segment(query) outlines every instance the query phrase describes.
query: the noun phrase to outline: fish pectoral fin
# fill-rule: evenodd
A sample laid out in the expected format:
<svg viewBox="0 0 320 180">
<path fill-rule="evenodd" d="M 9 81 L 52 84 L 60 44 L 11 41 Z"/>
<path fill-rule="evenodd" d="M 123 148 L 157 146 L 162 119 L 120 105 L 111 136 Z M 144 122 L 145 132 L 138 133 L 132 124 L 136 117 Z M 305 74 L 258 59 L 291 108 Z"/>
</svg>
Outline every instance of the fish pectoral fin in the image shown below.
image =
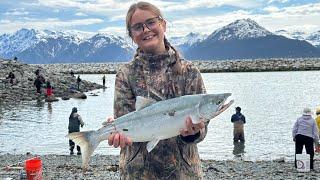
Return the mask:
<svg viewBox="0 0 320 180">
<path fill-rule="evenodd" d="M 148 152 L 151 152 L 152 148 L 153 150 L 154 148 L 158 143 L 160 140 L 161 139 L 155 139 L 153 140 L 148 142 L 146 146 Z"/>
<path fill-rule="evenodd" d="M 196 107 L 196 112 L 198 113 L 192 114 L 191 113 L 190 117 L 192 121 L 193 124 L 197 124 L 201 122 L 200 115 L 200 111 L 199 113 L 200 107 L 199 109 L 200 105 L 201 104 L 197 104 Z"/>
<path fill-rule="evenodd" d="M 141 96 L 137 96 L 136 98 L 136 102 L 135 106 L 136 110 L 140 110 L 156 102 L 155 100 L 146 98 Z"/>
</svg>

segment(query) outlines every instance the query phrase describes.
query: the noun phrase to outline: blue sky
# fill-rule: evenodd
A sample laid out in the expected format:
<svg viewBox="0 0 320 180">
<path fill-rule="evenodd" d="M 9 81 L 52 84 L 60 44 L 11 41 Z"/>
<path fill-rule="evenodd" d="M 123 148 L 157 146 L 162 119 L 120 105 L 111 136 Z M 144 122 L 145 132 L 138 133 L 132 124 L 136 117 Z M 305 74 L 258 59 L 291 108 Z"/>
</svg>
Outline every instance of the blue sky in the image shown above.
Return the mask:
<svg viewBox="0 0 320 180">
<path fill-rule="evenodd" d="M 204 34 L 210 34 L 215 30 L 238 19 L 245 18 L 251 18 L 264 27 L 271 31 L 283 29 L 291 31 L 297 31 L 312 32 L 320 30 L 320 0 L 215 0 L 178 0 L 164 1 L 157 0 L 153 1 L 148 1 L 158 6 L 162 11 L 168 23 L 167 36 L 180 36 L 185 35 L 192 31 Z M 112 0 L 0 0 L 0 34 L 14 32 L 21 28 L 32 28 L 41 30 L 45 29 L 54 30 L 73 30 L 97 33 L 102 32 L 119 35 L 125 35 L 125 19 L 126 13 L 130 5 L 138 1 Z"/>
</svg>

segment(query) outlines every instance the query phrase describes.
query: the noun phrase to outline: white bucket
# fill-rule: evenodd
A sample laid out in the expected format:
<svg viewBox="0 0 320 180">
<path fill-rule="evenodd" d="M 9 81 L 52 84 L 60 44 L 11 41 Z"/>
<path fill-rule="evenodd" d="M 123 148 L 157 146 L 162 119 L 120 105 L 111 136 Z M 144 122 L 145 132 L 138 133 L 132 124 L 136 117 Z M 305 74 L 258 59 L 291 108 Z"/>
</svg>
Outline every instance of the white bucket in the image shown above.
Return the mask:
<svg viewBox="0 0 320 180">
<path fill-rule="evenodd" d="M 309 172 L 310 170 L 310 155 L 308 154 L 296 154 L 296 158 L 297 170 L 299 172 Z"/>
</svg>

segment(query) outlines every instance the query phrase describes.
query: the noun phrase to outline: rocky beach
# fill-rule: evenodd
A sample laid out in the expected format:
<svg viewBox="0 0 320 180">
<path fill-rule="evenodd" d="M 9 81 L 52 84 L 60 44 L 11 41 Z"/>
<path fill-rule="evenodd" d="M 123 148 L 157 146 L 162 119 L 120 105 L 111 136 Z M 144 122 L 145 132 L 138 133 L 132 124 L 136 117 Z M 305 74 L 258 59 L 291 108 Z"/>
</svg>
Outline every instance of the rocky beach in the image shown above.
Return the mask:
<svg viewBox="0 0 320 180">
<path fill-rule="evenodd" d="M 202 160 L 202 166 L 205 180 L 220 179 L 319 179 L 320 168 L 319 164 L 319 160 L 315 160 L 315 170 L 308 172 L 298 172 L 294 167 L 293 162 L 287 162 L 282 159 L 271 161 L 258 161 L 254 162 L 248 161 L 244 161 L 240 158 L 232 161 L 224 161 Z M 83 173 L 81 167 L 81 156 L 72 155 L 74 156 L 66 155 L 45 155 L 40 156 L 42 163 L 43 179 L 65 179 L 63 180 L 72 179 L 91 179 L 93 180 L 102 179 L 114 180 L 119 179 L 118 156 L 104 155 L 94 155 L 90 162 L 90 167 L 87 172 Z M 28 159 L 27 155 L 16 155 L 6 154 L 0 156 L 0 162 L 1 166 L 0 175 L 0 179 L 20 179 L 21 174 L 25 172 L 23 168 L 25 160 Z"/>
<path fill-rule="evenodd" d="M 54 67 L 48 68 L 43 68 L 37 65 L 30 65 L 11 60 L 0 60 L 0 102 L 12 103 L 24 101 L 37 100 L 42 100 L 45 98 L 44 93 L 41 96 L 36 94 L 36 89 L 34 85 L 34 81 L 36 77 L 35 72 L 38 68 L 40 70 L 40 74 L 44 77 L 46 81 L 50 81 L 54 89 L 53 94 L 54 92 L 55 97 L 59 97 L 70 96 L 70 86 L 76 86 L 76 76 L 73 77 L 69 74 L 61 73 L 59 69 L 55 69 Z M 85 92 L 102 87 L 101 85 L 82 80 L 80 84 L 80 91 Z M 15 75 L 15 79 L 12 85 L 7 77 L 11 71 Z M 44 92 L 44 88 L 42 88 L 43 92 Z"/>
</svg>

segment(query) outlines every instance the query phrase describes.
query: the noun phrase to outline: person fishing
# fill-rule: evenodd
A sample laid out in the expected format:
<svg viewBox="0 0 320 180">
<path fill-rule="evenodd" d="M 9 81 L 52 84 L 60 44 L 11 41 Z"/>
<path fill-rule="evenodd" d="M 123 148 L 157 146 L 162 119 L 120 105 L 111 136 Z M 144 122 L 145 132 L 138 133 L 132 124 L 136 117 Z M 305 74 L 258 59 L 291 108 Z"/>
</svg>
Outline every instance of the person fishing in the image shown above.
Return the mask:
<svg viewBox="0 0 320 180">
<path fill-rule="evenodd" d="M 51 81 L 47 81 L 46 84 L 46 92 L 47 98 L 52 98 L 53 96 L 53 88 L 50 82 Z"/>
<path fill-rule="evenodd" d="M 71 115 L 70 113 L 69 120 L 68 131 L 69 133 L 78 132 L 80 131 L 80 126 L 83 127 L 84 125 L 84 123 L 81 117 L 77 112 L 77 108 L 75 107 L 73 107 L 72 110 Z M 73 155 L 74 153 L 75 143 L 71 140 L 69 140 L 70 155 Z M 77 155 L 81 155 L 81 151 L 80 146 L 77 145 Z"/>
<path fill-rule="evenodd" d="M 104 74 L 102 78 L 103 83 L 103 87 L 105 87 L 106 78 Z"/>
<path fill-rule="evenodd" d="M 305 108 L 304 107 L 302 116 L 299 117 L 294 124 L 292 132 L 292 136 L 293 140 L 295 143 L 295 154 L 302 154 L 303 148 L 304 147 L 305 147 L 306 153 L 310 155 L 310 169 L 314 169 L 314 143 L 319 141 L 319 137 L 318 130 L 316 123 L 312 116 L 312 112 L 310 108 Z M 295 158 L 295 166 L 297 169 L 297 164 L 296 155 Z"/>
<path fill-rule="evenodd" d="M 231 121 L 234 125 L 234 132 L 233 130 L 234 139 L 233 137 L 234 142 L 238 142 L 239 141 L 243 143 L 244 141 L 245 143 L 244 132 L 244 125 L 246 122 L 245 116 L 241 113 L 241 107 L 236 107 L 236 113 L 232 115 L 231 120 Z"/>
<path fill-rule="evenodd" d="M 8 76 L 7 79 L 9 79 L 10 84 L 13 85 L 15 80 L 15 76 L 13 72 L 11 71 Z"/>
<path fill-rule="evenodd" d="M 77 90 L 80 91 L 80 83 L 82 80 L 81 81 L 80 75 L 78 75 L 77 80 Z"/>
<path fill-rule="evenodd" d="M 136 109 L 135 104 L 137 96 L 140 96 L 158 101 L 169 99 L 185 95 L 198 94 L 206 93 L 205 87 L 200 72 L 192 63 L 181 58 L 178 51 L 169 43 L 165 35 L 167 28 L 167 23 L 159 8 L 154 5 L 147 2 L 139 2 L 131 5 L 127 13 L 126 20 L 127 33 L 138 47 L 132 61 L 124 65 L 117 73 L 115 81 L 114 108 L 114 118 L 120 117 Z M 190 116 L 185 121 L 185 128 L 180 130 L 180 135 L 160 141 L 151 152 L 147 153 L 146 143 L 138 142 L 132 143 L 131 139 L 120 133 L 114 133 L 108 137 L 108 144 L 116 148 L 121 147 L 119 164 L 120 172 L 120 179 L 201 179 L 203 175 L 197 144 L 205 138 L 207 131 L 207 124 L 202 121 L 198 124 L 193 124 Z M 114 119 L 109 118 L 109 122 Z"/>
</svg>

